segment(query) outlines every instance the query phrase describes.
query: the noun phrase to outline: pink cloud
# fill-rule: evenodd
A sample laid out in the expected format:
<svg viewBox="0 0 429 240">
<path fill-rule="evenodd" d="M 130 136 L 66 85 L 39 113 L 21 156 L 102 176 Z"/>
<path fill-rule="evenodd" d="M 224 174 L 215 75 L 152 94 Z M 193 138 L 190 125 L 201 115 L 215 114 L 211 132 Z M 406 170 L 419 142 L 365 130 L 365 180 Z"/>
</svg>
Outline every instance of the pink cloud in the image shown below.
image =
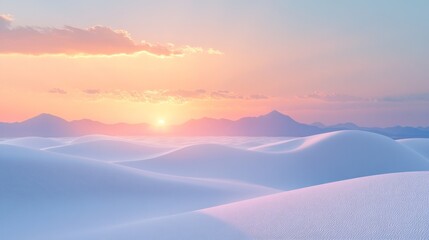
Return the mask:
<svg viewBox="0 0 429 240">
<path fill-rule="evenodd" d="M 134 102 L 157 103 L 167 102 L 180 104 L 188 102 L 201 100 L 205 101 L 222 100 L 262 100 L 269 99 L 271 98 L 261 94 L 241 95 L 230 91 L 222 90 L 213 91 L 202 89 L 189 90 L 177 89 L 159 89 L 137 90 L 123 90 L 119 89 L 109 90 L 95 89 L 71 90 L 67 91 L 63 89 L 54 88 L 49 90 L 49 93 L 54 93 L 69 94 L 72 96 L 76 96 L 83 93 L 81 96 L 91 99 L 105 99 L 124 100 Z"/>
<path fill-rule="evenodd" d="M 99 94 L 100 92 L 100 90 L 98 89 L 87 89 L 83 90 L 84 93 L 89 94 Z"/>
<path fill-rule="evenodd" d="M 76 55 L 80 54 L 93 55 L 134 54 L 132 53 L 144 52 L 159 56 L 179 56 L 191 53 L 196 53 L 205 52 L 209 54 L 214 54 L 214 50 L 210 49 L 206 51 L 202 48 L 189 46 L 179 47 L 172 44 L 167 44 L 149 43 L 144 41 L 138 42 L 132 39 L 128 32 L 124 30 L 116 30 L 103 26 L 96 26 L 84 29 L 68 26 L 61 28 L 35 27 L 22 26 L 14 27 L 12 25 L 13 18 L 9 15 L 0 15 L 0 53 L 7 54 L 13 53 L 33 55 L 52 54 L 59 54 Z"/>
<path fill-rule="evenodd" d="M 11 23 L 13 20 L 13 18 L 9 15 L 8 15 L 2 14 L 4 15 L 0 15 L 0 30 L 6 29 L 10 27 Z"/>
<path fill-rule="evenodd" d="M 210 93 L 211 98 L 216 99 L 243 99 L 243 96 L 239 95 L 229 91 L 225 90 L 217 90 L 219 91 L 214 91 Z"/>
<path fill-rule="evenodd" d="M 60 88 L 53 88 L 48 91 L 49 93 L 58 94 L 67 94 L 67 91 L 64 90 Z"/>
<path fill-rule="evenodd" d="M 370 100 L 362 97 L 344 94 L 336 93 L 326 93 L 317 91 L 310 94 L 299 96 L 300 98 L 309 99 L 315 99 L 323 101 L 332 102 L 354 102 L 366 101 Z"/>
<path fill-rule="evenodd" d="M 267 99 L 270 97 L 260 94 L 253 94 L 251 95 L 247 98 L 256 100 L 263 99 Z"/>
</svg>

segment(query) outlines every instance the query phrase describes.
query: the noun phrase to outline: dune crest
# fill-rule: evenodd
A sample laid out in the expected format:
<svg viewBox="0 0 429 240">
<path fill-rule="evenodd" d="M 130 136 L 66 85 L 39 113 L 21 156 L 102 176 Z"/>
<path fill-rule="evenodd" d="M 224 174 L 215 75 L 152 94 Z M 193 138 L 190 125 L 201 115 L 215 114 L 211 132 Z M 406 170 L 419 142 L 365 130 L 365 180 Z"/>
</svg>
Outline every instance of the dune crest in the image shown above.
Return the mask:
<svg viewBox="0 0 429 240">
<path fill-rule="evenodd" d="M 181 148 L 156 158 L 138 161 L 122 162 L 126 166 L 168 174 L 193 177 L 203 177 L 229 179 L 281 189 L 288 190 L 330 182 L 378 174 L 408 171 L 422 171 L 429 170 L 429 162 L 423 156 L 391 139 L 377 134 L 359 131 L 339 131 L 293 140 L 283 141 L 275 147 L 286 148 L 286 151 L 262 151 L 264 147 L 259 148 L 258 151 L 234 148 L 217 144 L 199 144 Z M 287 144 L 297 140 L 300 144 L 292 148 Z"/>
</svg>

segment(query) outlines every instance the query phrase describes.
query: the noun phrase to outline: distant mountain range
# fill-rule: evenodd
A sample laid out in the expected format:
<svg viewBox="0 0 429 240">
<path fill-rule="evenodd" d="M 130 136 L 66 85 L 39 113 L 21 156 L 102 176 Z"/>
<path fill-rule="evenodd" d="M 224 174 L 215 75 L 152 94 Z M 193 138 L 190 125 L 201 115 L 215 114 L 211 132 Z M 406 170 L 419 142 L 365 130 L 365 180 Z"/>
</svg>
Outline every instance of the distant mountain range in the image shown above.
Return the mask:
<svg viewBox="0 0 429 240">
<path fill-rule="evenodd" d="M 10 123 L 0 123 L 0 137 L 20 137 L 29 136 L 52 137 L 79 136 L 92 134 L 119 135 L 123 136 L 132 135 L 145 135 L 149 133 L 150 126 L 147 124 L 127 124 L 123 123 L 113 124 L 106 124 L 91 120 L 85 119 L 73 121 L 67 121 L 59 117 L 49 114 L 44 113 L 22 122 Z"/>
<path fill-rule="evenodd" d="M 323 132 L 321 129 L 315 126 L 299 123 L 292 119 L 292 118 L 277 111 L 273 111 L 268 114 L 256 117 L 246 117 L 235 121 L 223 119 L 214 119 L 206 118 L 195 120 L 191 120 L 173 129 L 173 133 L 180 135 L 210 135 L 245 136 L 308 136 Z"/>
<path fill-rule="evenodd" d="M 168 131 L 163 132 L 155 131 L 149 124 L 128 124 L 124 123 L 112 124 L 106 124 L 99 122 L 85 119 L 73 121 L 67 121 L 59 117 L 48 114 L 42 114 L 22 122 L 10 123 L 0 123 L 0 137 L 19 137 L 30 136 L 53 137 L 79 136 L 93 134 L 116 135 L 121 136 L 154 135 L 197 136 L 282 136 L 299 137 L 340 130 L 362 130 L 376 133 L 388 136 L 395 139 L 402 138 L 406 138 L 429 137 L 429 127 L 404 127 L 400 126 L 384 128 L 374 128 L 360 127 L 352 123 L 347 123 L 330 126 L 326 126 L 321 123 L 307 124 L 300 123 L 288 116 L 277 111 L 273 111 L 268 114 L 256 117 L 247 117 L 236 120 L 205 118 L 195 120 L 191 120 L 181 125 L 171 126 Z"/>
</svg>

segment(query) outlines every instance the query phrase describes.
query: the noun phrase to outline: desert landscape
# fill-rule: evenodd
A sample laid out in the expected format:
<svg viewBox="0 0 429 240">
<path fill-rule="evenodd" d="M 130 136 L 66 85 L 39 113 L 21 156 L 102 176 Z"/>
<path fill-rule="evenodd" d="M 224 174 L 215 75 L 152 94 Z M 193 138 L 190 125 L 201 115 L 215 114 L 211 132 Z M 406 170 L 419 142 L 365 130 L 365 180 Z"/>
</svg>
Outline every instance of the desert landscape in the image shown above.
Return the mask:
<svg viewBox="0 0 429 240">
<path fill-rule="evenodd" d="M 59 138 L 35 137 L 5 138 L 0 141 L 1 232 L 1 239 L 249 239 L 342 239 L 346 238 L 397 239 L 423 239 L 429 237 L 429 210 L 427 206 L 429 199 L 429 139 L 405 139 L 396 141 L 378 134 L 361 131 L 345 130 L 298 138 L 288 137 L 116 137 L 101 135 Z"/>
<path fill-rule="evenodd" d="M 429 239 L 429 0 L 329 0 L 126 0 L 116 1 L 94 0 L 0 0 L 0 240 L 295 240 L 396 239 L 400 240 Z"/>
</svg>

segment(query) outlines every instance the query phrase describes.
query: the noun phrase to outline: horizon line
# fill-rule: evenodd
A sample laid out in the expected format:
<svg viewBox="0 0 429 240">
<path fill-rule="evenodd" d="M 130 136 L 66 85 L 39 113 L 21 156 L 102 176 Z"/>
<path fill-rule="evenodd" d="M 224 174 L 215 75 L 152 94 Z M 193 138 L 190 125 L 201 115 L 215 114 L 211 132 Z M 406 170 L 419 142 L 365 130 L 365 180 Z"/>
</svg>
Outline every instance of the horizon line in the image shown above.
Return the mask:
<svg viewBox="0 0 429 240">
<path fill-rule="evenodd" d="M 362 128 L 380 128 L 399 127 L 403 127 L 424 128 L 429 127 L 429 124 L 425 126 L 405 125 L 399 125 L 401 124 L 386 126 L 379 127 L 369 126 L 365 126 L 359 125 L 353 122 L 347 121 L 349 122 L 339 122 L 332 124 L 326 124 L 320 121 L 316 120 L 311 123 L 300 122 L 295 120 L 295 118 L 288 114 L 286 114 L 278 110 L 274 109 L 270 111 L 263 114 L 248 116 L 242 116 L 236 119 L 225 118 L 207 117 L 204 116 L 199 118 L 190 118 L 180 123 L 174 124 L 170 124 L 167 126 L 179 126 L 187 123 L 191 121 L 196 121 L 205 119 L 222 120 L 226 120 L 234 122 L 244 118 L 254 118 L 266 116 L 270 114 L 277 113 L 283 116 L 288 117 L 297 122 L 303 124 L 311 125 L 320 128 L 328 127 L 332 127 L 337 125 L 348 124 L 352 124 Z M 101 121 L 88 118 L 72 119 L 70 120 L 58 115 L 50 113 L 45 112 L 41 112 L 41 113 L 25 119 L 18 121 L 10 122 L 4 121 L 0 121 L 0 123 L 6 124 L 21 123 L 25 122 L 32 119 L 45 115 L 51 116 L 65 121 L 71 123 L 69 122 L 83 121 L 88 120 L 86 121 L 91 121 L 107 125 L 125 124 L 130 125 L 140 125 L 144 124 L 149 126 L 153 126 L 157 124 L 145 122 L 130 123 L 128 122 L 118 122 L 108 123 Z M 322 124 L 324 126 L 318 126 L 318 124 Z"/>
</svg>

